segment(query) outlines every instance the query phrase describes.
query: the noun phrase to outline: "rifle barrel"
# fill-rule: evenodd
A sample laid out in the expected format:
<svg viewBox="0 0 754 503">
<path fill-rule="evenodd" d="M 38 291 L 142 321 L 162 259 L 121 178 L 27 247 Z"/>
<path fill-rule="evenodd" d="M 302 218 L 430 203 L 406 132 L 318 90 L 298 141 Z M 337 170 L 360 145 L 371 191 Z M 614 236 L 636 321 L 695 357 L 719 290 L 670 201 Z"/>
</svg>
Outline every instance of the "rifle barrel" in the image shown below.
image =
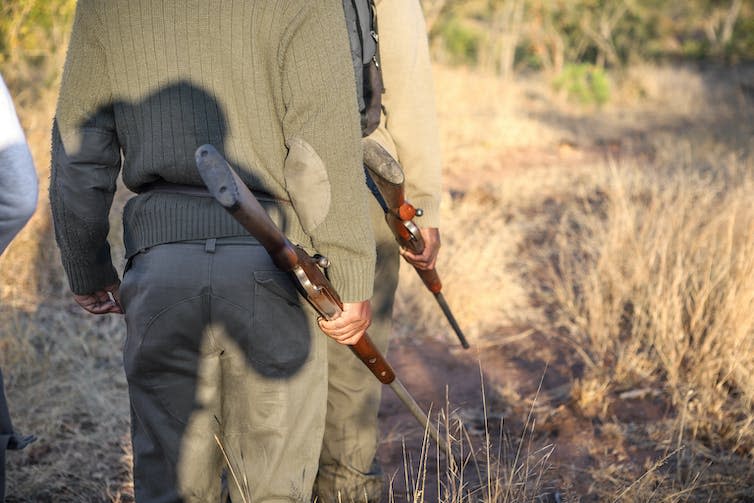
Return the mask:
<svg viewBox="0 0 754 503">
<path fill-rule="evenodd" d="M 420 230 L 409 216 L 402 214 L 400 210 L 408 206 L 415 214 L 415 209 L 405 201 L 404 190 L 404 175 L 400 165 L 385 148 L 372 139 L 366 138 L 362 140 L 364 151 L 364 160 L 367 185 L 385 213 L 387 224 L 400 246 L 417 254 L 422 254 L 425 245 Z M 429 291 L 433 293 L 445 316 L 465 350 L 470 346 L 441 292 L 442 283 L 435 269 L 426 270 L 413 267 Z"/>
<path fill-rule="evenodd" d="M 444 297 L 441 292 L 435 292 L 434 295 L 440 307 L 457 336 L 461 343 L 464 349 L 468 349 L 470 346 L 464 335 Z"/>
<path fill-rule="evenodd" d="M 425 430 L 447 457 L 449 463 L 456 462 L 452 454 L 449 447 L 448 442 L 440 438 L 439 431 L 431 423 L 429 419 L 415 401 L 397 377 L 389 384 L 390 388 L 394 391 L 397 396 L 422 426 L 425 427 Z"/>
</svg>

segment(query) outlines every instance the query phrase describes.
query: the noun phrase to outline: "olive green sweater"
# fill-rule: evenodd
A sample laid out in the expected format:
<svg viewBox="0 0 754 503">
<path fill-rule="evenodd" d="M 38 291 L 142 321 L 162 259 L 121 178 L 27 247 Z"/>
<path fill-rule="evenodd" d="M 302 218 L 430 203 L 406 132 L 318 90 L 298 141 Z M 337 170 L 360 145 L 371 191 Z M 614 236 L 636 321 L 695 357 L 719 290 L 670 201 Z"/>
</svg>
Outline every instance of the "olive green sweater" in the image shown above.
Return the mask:
<svg viewBox="0 0 754 503">
<path fill-rule="evenodd" d="M 345 302 L 370 298 L 373 283 L 374 243 L 367 214 L 368 193 L 363 180 L 358 111 L 341 0 L 248 0 L 231 2 L 218 0 L 79 0 L 62 81 L 52 138 L 52 176 L 50 192 L 56 237 L 73 293 L 90 293 L 117 281 L 107 242 L 109 212 L 120 167 L 125 185 L 137 194 L 153 181 L 202 185 L 193 158 L 198 145 L 214 143 L 252 188 L 277 199 L 266 206 L 292 241 L 330 257 L 329 277 Z M 213 199 L 144 191 L 130 200 L 123 215 L 126 256 L 160 243 L 245 234 L 243 230 Z"/>
</svg>

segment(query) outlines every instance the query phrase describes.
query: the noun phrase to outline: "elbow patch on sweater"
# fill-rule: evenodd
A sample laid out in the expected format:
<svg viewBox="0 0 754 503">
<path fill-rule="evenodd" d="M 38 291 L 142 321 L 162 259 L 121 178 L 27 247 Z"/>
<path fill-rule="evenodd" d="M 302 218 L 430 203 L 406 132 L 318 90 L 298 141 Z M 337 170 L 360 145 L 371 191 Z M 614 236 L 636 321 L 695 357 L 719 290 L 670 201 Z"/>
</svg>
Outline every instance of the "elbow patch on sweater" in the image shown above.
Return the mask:
<svg viewBox="0 0 754 503">
<path fill-rule="evenodd" d="M 327 169 L 323 161 L 310 144 L 295 136 L 287 144 L 289 150 L 283 170 L 287 191 L 304 230 L 309 233 L 323 222 L 329 211 L 331 200 L 331 189 Z"/>
</svg>

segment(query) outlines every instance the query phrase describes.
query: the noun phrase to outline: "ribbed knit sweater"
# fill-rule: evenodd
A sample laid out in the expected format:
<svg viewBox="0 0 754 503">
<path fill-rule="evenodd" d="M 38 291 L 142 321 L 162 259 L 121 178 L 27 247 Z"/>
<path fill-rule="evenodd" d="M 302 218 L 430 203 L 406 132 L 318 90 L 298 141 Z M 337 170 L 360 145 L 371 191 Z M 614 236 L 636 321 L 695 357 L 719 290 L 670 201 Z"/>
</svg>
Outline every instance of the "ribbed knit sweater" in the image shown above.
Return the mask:
<svg viewBox="0 0 754 503">
<path fill-rule="evenodd" d="M 367 213 L 368 194 L 363 178 L 356 97 L 341 0 L 106 0 L 79 0 L 62 80 L 52 139 L 52 176 L 50 192 L 56 237 L 73 293 L 90 293 L 118 280 L 107 245 L 108 215 L 121 165 L 124 184 L 136 193 L 155 180 L 202 186 L 193 158 L 197 146 L 210 142 L 220 150 L 251 188 L 270 194 L 277 200 L 267 205 L 271 214 L 292 241 L 330 257 L 329 277 L 346 302 L 370 298 L 373 283 L 374 243 Z M 245 234 L 244 230 L 211 198 L 149 192 L 131 198 L 123 215 L 126 255 L 161 243 Z M 286 162 L 291 144 L 304 145 L 326 172 L 311 189 L 312 201 L 322 203 L 321 218 L 303 218 L 296 202 L 308 199 L 300 184 L 287 179 Z"/>
</svg>

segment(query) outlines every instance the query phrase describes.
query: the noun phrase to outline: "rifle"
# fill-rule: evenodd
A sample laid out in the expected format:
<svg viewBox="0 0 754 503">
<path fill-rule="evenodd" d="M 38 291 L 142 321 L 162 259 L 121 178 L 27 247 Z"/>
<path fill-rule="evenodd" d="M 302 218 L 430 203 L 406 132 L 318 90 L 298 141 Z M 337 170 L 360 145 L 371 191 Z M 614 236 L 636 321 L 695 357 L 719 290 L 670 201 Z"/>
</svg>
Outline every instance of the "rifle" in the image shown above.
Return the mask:
<svg viewBox="0 0 754 503">
<path fill-rule="evenodd" d="M 259 202 L 218 151 L 211 145 L 203 145 L 196 150 L 195 158 L 199 173 L 210 193 L 267 251 L 278 269 L 290 273 L 298 290 L 314 309 L 327 320 L 337 318 L 342 311 L 343 304 L 338 294 L 321 269 L 328 266 L 328 260 L 320 255 L 311 256 L 302 248 L 291 243 L 270 218 Z M 448 445 L 441 440 L 439 432 L 430 422 L 428 418 L 394 373 L 393 369 L 374 345 L 366 333 L 355 345 L 349 346 L 352 351 L 370 370 L 379 381 L 388 385 L 447 456 L 449 460 L 453 460 Z"/>
<path fill-rule="evenodd" d="M 414 216 L 421 216 L 422 212 L 405 200 L 404 189 L 404 174 L 399 164 L 383 146 L 369 138 L 363 139 L 365 172 L 367 176 L 367 184 L 385 213 L 385 219 L 400 246 L 409 250 L 416 254 L 421 254 L 424 250 L 425 245 L 418 226 L 413 221 Z M 446 318 L 460 341 L 463 348 L 468 350 L 469 344 L 464 335 L 442 293 L 442 283 L 435 268 L 426 270 L 413 267 L 429 291 L 433 293 Z"/>
</svg>

